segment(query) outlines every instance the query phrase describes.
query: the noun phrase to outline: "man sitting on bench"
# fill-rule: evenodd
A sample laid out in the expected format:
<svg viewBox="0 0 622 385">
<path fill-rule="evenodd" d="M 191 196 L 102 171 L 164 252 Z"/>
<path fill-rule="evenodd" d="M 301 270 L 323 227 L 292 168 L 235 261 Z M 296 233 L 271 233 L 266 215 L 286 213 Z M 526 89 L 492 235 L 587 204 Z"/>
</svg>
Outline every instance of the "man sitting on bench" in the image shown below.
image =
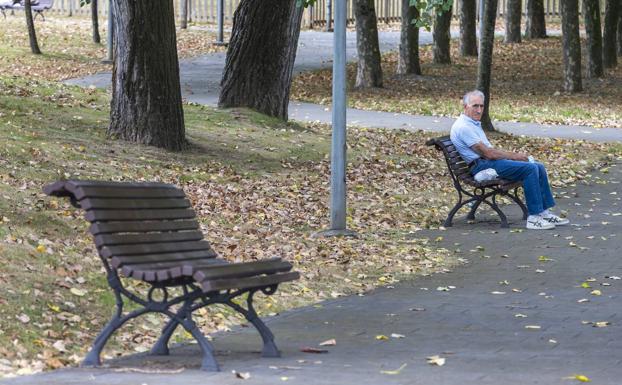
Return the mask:
<svg viewBox="0 0 622 385">
<path fill-rule="evenodd" d="M 526 229 L 553 229 L 557 225 L 565 225 L 569 223 L 569 219 L 561 218 L 551 213 L 548 209 L 556 205 L 549 184 L 546 170 L 544 165 L 531 159 L 525 154 L 506 151 L 494 148 L 488 140 L 481 126 L 481 119 L 484 106 L 484 94 L 478 90 L 474 90 L 465 94 L 462 100 L 464 111 L 452 126 L 450 136 L 452 142 L 464 160 L 469 166 L 470 172 L 474 175 L 483 170 L 493 168 L 501 178 L 514 181 L 522 181 L 529 215 L 526 224 Z"/>
</svg>

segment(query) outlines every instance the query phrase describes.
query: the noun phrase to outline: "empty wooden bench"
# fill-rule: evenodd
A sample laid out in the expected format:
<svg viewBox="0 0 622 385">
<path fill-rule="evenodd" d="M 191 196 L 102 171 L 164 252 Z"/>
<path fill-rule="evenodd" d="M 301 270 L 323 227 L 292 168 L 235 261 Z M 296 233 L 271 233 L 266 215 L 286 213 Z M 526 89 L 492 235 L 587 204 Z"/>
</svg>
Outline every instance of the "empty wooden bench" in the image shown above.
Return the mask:
<svg viewBox="0 0 622 385">
<path fill-rule="evenodd" d="M 497 195 L 507 196 L 519 205 L 523 213 L 523 219 L 527 219 L 528 212 L 526 207 L 518 195 L 518 189 L 522 186 L 522 182 L 511 181 L 503 179 L 496 179 L 488 181 L 479 182 L 475 181 L 468 166 L 456 149 L 448 136 L 445 136 L 431 139 L 426 142 L 427 145 L 432 146 L 443 153 L 451 177 L 458 194 L 458 201 L 455 206 L 451 209 L 443 226 L 448 227 L 452 226 L 453 218 L 460 208 L 466 205 L 471 204 L 470 210 L 467 216 L 468 221 L 475 219 L 475 214 L 481 203 L 485 203 L 491 207 L 499 216 L 501 221 L 501 227 L 505 228 L 509 227 L 506 216 L 499 207 L 496 201 Z"/>
<path fill-rule="evenodd" d="M 231 263 L 219 258 L 201 233 L 195 214 L 183 190 L 172 185 L 160 183 L 125 183 L 71 180 L 57 182 L 45 187 L 44 192 L 49 195 L 69 198 L 74 206 L 85 210 L 85 217 L 91 224 L 89 228 L 108 277 L 109 284 L 116 298 L 116 313 L 96 339 L 92 348 L 82 363 L 87 366 L 100 365 L 100 354 L 111 334 L 129 320 L 147 313 L 155 312 L 167 315 L 169 319 L 151 353 L 162 355 L 168 354 L 168 341 L 179 324 L 195 338 L 203 353 L 202 369 L 218 370 L 212 347 L 191 318 L 195 310 L 218 303 L 227 305 L 244 316 L 258 331 L 263 341 L 263 356 L 275 357 L 280 355 L 271 332 L 259 318 L 253 307 L 253 295 L 259 291 L 269 295 L 275 292 L 279 284 L 299 278 L 299 273 L 291 271 L 293 265 L 278 258 L 242 263 Z M 119 274 L 147 283 L 149 288 L 143 291 L 124 285 Z M 124 314 L 124 306 L 127 301 L 134 302 L 138 308 Z M 232 300 L 247 293 L 245 308 Z"/>
</svg>

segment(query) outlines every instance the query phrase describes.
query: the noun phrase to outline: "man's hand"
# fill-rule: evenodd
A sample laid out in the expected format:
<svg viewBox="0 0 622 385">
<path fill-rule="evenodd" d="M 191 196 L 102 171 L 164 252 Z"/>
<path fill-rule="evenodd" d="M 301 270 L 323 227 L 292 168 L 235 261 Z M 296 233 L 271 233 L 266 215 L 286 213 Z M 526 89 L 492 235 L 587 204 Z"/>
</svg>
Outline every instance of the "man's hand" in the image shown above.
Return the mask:
<svg viewBox="0 0 622 385">
<path fill-rule="evenodd" d="M 487 146 L 481 142 L 480 142 L 472 146 L 473 150 L 485 159 L 492 160 L 506 159 L 510 160 L 521 161 L 528 161 L 528 155 L 521 153 L 516 153 L 497 149 L 493 148 Z"/>
</svg>

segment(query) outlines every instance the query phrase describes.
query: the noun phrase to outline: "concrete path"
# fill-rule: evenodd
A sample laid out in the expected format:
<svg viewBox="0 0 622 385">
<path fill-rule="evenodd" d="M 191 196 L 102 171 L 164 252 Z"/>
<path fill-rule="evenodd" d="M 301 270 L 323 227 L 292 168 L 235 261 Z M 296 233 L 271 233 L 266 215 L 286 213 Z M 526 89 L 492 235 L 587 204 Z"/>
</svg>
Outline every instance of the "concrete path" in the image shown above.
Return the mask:
<svg viewBox="0 0 622 385">
<path fill-rule="evenodd" d="M 566 211 L 573 224 L 548 231 L 524 231 L 519 210 L 512 206 L 506 208 L 512 229 L 500 229 L 496 218 L 484 215 L 477 224 L 467 224 L 464 218 L 457 219 L 454 227 L 446 230 L 417 233 L 417 237 L 444 238 L 438 244 L 454 251 L 466 263 L 447 273 L 418 278 L 374 291 L 364 296 L 353 296 L 325 302 L 319 306 L 295 310 L 267 320 L 284 355 L 278 359 L 264 359 L 259 356 L 260 341 L 255 331 L 247 327 L 215 336 L 214 341 L 222 371 L 216 374 L 198 371 L 200 352 L 195 345 L 174 349 L 169 357 L 135 356 L 112 362 L 104 369 L 71 369 L 1 381 L 3 385 L 97 385 L 240 384 L 337 384 L 522 385 L 527 384 L 566 385 L 579 382 L 572 376 L 585 375 L 597 385 L 618 385 L 622 376 L 622 271 L 619 260 L 622 250 L 622 204 L 621 199 L 622 163 L 618 163 L 605 174 L 596 173 L 589 184 L 556 190 L 559 208 Z M 318 347 L 318 343 L 333 338 L 337 345 L 327 347 L 327 354 L 302 353 L 301 346 Z M 443 366 L 428 365 L 426 358 L 436 354 L 447 360 Z M 251 373 L 250 380 L 240 380 L 232 374 L 232 370 Z M 378 335 L 389 336 L 388 340 L 377 340 Z M 580 287 L 586 281 L 590 288 Z M 395 333 L 404 338 L 390 337 Z"/>
<path fill-rule="evenodd" d="M 219 85 L 225 61 L 225 53 L 217 53 L 180 61 L 180 72 L 183 97 L 189 101 L 201 104 L 216 106 L 218 99 Z M 453 121 L 451 118 L 424 116 L 415 116 L 407 114 L 359 110 L 350 108 L 347 112 L 347 125 L 382 128 L 396 128 L 413 130 L 448 131 Z M 506 122 L 495 122 L 496 127 L 501 131 L 519 135 L 543 137 L 572 138 L 599 141 L 622 141 L 622 129 L 610 128 L 594 128 L 586 126 L 561 126 Z M 314 31 L 302 31 L 300 37 L 294 71 L 297 73 L 304 71 L 332 66 L 332 34 Z M 289 106 L 289 115 L 292 120 L 303 121 L 317 121 L 325 123 L 331 123 L 331 109 L 326 106 L 292 101 Z M 70 80 L 66 83 L 83 86 L 94 85 L 101 88 L 110 87 L 111 73 L 102 73 L 83 78 Z M 381 51 L 397 50 L 399 43 L 399 32 L 380 32 Z M 347 36 L 347 56 L 349 61 L 356 60 L 356 36 L 351 31 Z M 432 38 L 430 33 L 421 30 L 420 45 L 430 44 Z"/>
</svg>

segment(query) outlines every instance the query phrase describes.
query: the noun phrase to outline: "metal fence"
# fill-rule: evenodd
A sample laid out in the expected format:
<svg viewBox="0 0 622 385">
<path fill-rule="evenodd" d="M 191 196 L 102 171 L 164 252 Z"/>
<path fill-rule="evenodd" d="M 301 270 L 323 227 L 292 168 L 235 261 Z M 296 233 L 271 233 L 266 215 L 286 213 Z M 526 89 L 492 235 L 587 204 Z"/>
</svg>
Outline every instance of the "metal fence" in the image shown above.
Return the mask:
<svg viewBox="0 0 622 385">
<path fill-rule="evenodd" d="M 189 21 L 217 23 L 217 0 L 187 0 Z M 384 23 L 398 22 L 401 17 L 401 0 L 375 0 L 376 11 L 379 22 Z M 303 19 L 303 27 L 309 28 L 320 27 L 326 24 L 328 0 L 317 0 L 315 5 L 306 9 Z M 90 15 L 90 6 L 80 7 L 80 0 L 56 0 L 52 9 L 46 12 L 69 16 L 76 15 Z M 231 23 L 234 12 L 241 0 L 224 0 L 224 17 L 225 23 Z M 544 0 L 545 14 L 549 16 L 560 16 L 560 0 Z M 354 23 L 353 0 L 347 0 L 347 16 L 349 25 Z M 109 0 L 99 0 L 99 14 L 105 17 L 108 13 Z M 508 0 L 499 0 L 498 7 L 498 16 L 503 16 Z M 180 0 L 174 0 L 176 15 L 179 15 Z M 457 11 L 460 0 L 454 0 L 454 16 L 458 15 Z M 601 12 L 604 12 L 605 0 L 601 0 Z M 525 14 L 527 0 L 523 0 L 523 11 Z M 579 0 L 580 10 L 583 2 Z M 476 0 L 478 7 L 480 0 Z"/>
</svg>

